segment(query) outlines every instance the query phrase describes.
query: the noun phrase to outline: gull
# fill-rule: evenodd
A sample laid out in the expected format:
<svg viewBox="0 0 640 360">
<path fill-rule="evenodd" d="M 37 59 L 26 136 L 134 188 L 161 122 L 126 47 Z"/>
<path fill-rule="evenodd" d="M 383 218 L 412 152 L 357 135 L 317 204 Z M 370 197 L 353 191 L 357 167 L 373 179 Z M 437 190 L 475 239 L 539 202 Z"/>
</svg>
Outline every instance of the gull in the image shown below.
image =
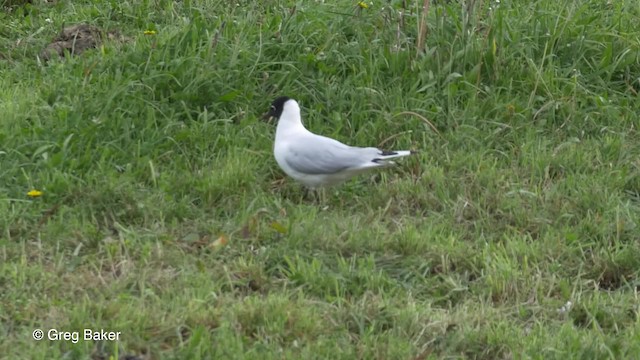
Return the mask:
<svg viewBox="0 0 640 360">
<path fill-rule="evenodd" d="M 304 127 L 301 117 L 300 107 L 294 99 L 282 95 L 274 101 L 265 117 L 274 117 L 278 119 L 274 145 L 274 156 L 279 166 L 287 175 L 311 189 L 315 189 L 337 185 L 355 176 L 375 169 L 382 168 L 395 164 L 391 159 L 407 156 L 415 152 L 410 150 L 396 151 L 384 151 L 374 147 L 356 147 L 347 145 L 334 139 L 312 133 Z"/>
</svg>

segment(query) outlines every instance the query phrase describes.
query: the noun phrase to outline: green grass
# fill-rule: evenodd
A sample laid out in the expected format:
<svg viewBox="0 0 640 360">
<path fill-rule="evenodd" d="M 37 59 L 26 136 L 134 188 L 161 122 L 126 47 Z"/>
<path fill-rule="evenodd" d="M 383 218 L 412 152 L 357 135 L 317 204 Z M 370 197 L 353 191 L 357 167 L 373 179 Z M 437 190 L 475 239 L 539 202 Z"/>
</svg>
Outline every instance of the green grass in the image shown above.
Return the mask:
<svg viewBox="0 0 640 360">
<path fill-rule="evenodd" d="M 410 2 L 400 22 L 401 1 L 376 1 L 367 9 L 358 9 L 356 1 L 80 1 L 28 4 L 0 12 L 0 358 L 94 358 L 257 359 L 430 359 L 453 358 L 498 359 L 633 359 L 640 351 L 640 240 L 640 104 L 637 93 L 640 89 L 640 6 L 637 1 L 489 1 L 477 1 L 469 8 L 447 0 L 431 3 L 424 54 L 415 47 L 422 4 Z M 302 187 L 284 176 L 271 156 L 274 126 L 258 120 L 274 98 L 285 94 L 299 99 L 308 128 L 355 145 L 421 150 L 393 170 L 362 176 L 328 193 L 326 208 L 305 200 Z M 75 57 L 42 63 L 37 56 L 63 25 L 83 22 L 120 31 L 130 42 L 111 42 Z M 85 329 L 121 331 L 120 341 L 33 341 L 31 334 L 35 328 L 80 331 Z M 44 192 L 38 199 L 26 196 L 32 188 Z M 570 311 L 560 310 L 570 300 Z"/>
</svg>

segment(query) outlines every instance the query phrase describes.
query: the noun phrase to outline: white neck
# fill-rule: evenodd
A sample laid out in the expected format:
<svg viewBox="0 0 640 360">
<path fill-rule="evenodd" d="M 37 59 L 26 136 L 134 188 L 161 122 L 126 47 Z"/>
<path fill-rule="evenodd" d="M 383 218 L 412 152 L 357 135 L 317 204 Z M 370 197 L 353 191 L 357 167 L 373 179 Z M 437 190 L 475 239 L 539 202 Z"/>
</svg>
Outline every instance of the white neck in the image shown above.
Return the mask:
<svg viewBox="0 0 640 360">
<path fill-rule="evenodd" d="M 281 138 L 293 132 L 307 132 L 302 122 L 300 112 L 300 108 L 295 100 L 288 100 L 284 105 L 282 113 L 278 121 L 276 132 L 276 139 Z"/>
</svg>

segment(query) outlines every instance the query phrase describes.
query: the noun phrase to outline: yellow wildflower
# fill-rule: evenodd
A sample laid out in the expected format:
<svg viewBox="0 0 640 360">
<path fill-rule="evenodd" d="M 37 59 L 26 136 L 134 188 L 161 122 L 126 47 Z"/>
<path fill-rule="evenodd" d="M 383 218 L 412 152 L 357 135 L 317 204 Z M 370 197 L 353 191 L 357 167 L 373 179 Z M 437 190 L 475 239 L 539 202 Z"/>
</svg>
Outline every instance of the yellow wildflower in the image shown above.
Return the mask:
<svg viewBox="0 0 640 360">
<path fill-rule="evenodd" d="M 155 35 L 158 33 L 154 30 L 145 30 L 144 33 L 144 35 Z"/>
<path fill-rule="evenodd" d="M 39 197 L 43 195 L 43 192 L 35 189 L 31 190 L 26 194 L 30 197 L 34 198 Z"/>
<path fill-rule="evenodd" d="M 367 9 L 369 6 L 368 4 L 363 1 L 359 1 L 357 5 L 361 8 L 363 9 Z"/>
</svg>

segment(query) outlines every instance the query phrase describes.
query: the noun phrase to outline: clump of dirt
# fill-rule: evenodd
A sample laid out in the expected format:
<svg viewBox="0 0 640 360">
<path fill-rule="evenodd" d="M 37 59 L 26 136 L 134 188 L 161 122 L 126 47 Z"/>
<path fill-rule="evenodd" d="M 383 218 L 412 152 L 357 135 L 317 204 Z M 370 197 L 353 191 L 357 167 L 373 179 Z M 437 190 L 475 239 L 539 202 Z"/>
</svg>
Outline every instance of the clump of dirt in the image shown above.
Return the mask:
<svg viewBox="0 0 640 360">
<path fill-rule="evenodd" d="M 114 30 L 104 31 L 94 26 L 86 24 L 79 24 L 63 28 L 59 35 L 49 44 L 45 48 L 41 53 L 40 56 L 45 62 L 55 57 L 62 57 L 66 54 L 73 55 L 78 55 L 88 49 L 97 48 L 105 39 L 120 41 L 124 41 L 127 39 L 121 35 L 118 30 Z"/>
<path fill-rule="evenodd" d="M 32 3 L 32 0 L 0 0 L 0 9 L 3 8 L 9 9 L 13 7 L 19 6 Z"/>
</svg>

